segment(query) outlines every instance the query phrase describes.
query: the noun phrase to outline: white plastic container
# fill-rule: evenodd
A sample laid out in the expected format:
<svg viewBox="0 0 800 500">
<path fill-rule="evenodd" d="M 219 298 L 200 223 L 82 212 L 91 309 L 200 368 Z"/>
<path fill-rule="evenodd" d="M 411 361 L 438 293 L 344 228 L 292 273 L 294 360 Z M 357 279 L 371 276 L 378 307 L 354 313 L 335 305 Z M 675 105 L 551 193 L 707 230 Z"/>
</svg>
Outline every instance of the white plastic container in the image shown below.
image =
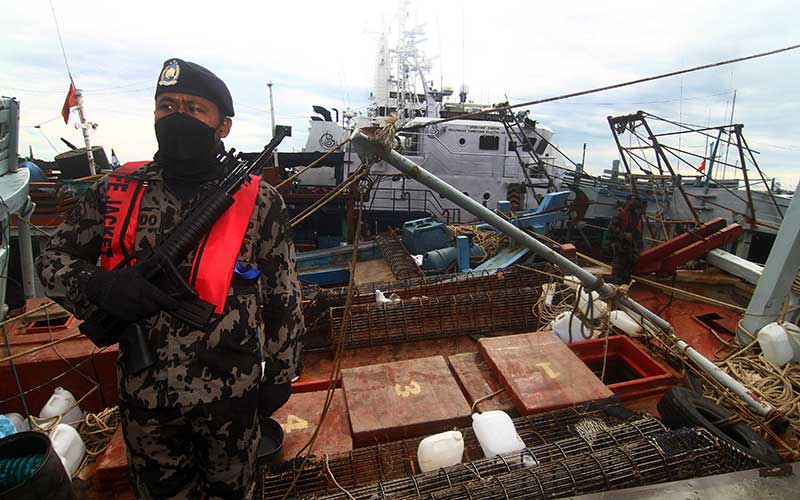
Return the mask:
<svg viewBox="0 0 800 500">
<path fill-rule="evenodd" d="M 786 322 L 782 324 L 788 335 L 790 343 L 794 352 L 792 361 L 795 362 L 800 363 L 800 326 L 795 324 Z"/>
<path fill-rule="evenodd" d="M 765 358 L 777 366 L 782 366 L 789 362 L 793 357 L 794 353 L 787 331 L 783 326 L 775 322 L 766 325 L 758 332 L 757 337 L 759 345 Z"/>
<path fill-rule="evenodd" d="M 591 292 L 591 308 L 590 305 L 590 295 L 585 290 L 581 289 L 578 299 L 578 308 L 585 317 L 591 320 L 598 319 L 605 315 L 608 309 L 607 304 L 599 298 L 599 293 L 595 291 Z"/>
<path fill-rule="evenodd" d="M 24 432 L 30 430 L 30 424 L 20 413 L 12 413 L 4 414 L 14 425 L 18 433 L 19 432 Z"/>
<path fill-rule="evenodd" d="M 545 296 L 545 304 L 548 306 L 552 306 L 555 295 L 557 288 L 557 284 L 553 283 L 546 283 L 541 286 L 542 292 Z"/>
<path fill-rule="evenodd" d="M 481 413 L 474 413 L 472 416 L 473 421 L 472 428 L 480 444 L 485 456 L 489 457 L 521 450 L 525 448 L 525 444 L 517 433 L 512 420 L 510 416 L 504 412 L 499 410 L 494 410 Z"/>
<path fill-rule="evenodd" d="M 612 325 L 629 335 L 637 335 L 643 333 L 643 328 L 634 318 L 624 311 L 618 310 L 614 310 L 609 313 L 609 320 Z"/>
<path fill-rule="evenodd" d="M 581 286 L 581 284 L 580 280 L 576 277 L 571 275 L 567 275 L 562 280 L 563 284 L 573 289 L 576 289 Z"/>
<path fill-rule="evenodd" d="M 65 424 L 58 424 L 50 433 L 50 437 L 54 449 L 59 456 L 70 478 L 76 473 L 83 460 L 86 452 L 86 448 L 82 439 L 78 433 L 72 426 Z"/>
<path fill-rule="evenodd" d="M 457 431 L 448 431 L 427 437 L 421 441 L 418 447 L 418 461 L 422 472 L 427 472 L 454 465 L 460 463 L 463 455 L 464 447 L 463 435 Z"/>
<path fill-rule="evenodd" d="M 581 319 L 570 311 L 566 311 L 559 314 L 550 324 L 550 328 L 559 339 L 565 343 L 575 342 L 593 338 L 597 332 L 582 323 Z"/>
<path fill-rule="evenodd" d="M 66 423 L 77 427 L 83 419 L 83 414 L 74 397 L 71 392 L 58 386 L 52 395 L 42 409 L 39 415 L 39 419 L 50 419 L 56 416 L 61 416 L 61 423 Z"/>
</svg>

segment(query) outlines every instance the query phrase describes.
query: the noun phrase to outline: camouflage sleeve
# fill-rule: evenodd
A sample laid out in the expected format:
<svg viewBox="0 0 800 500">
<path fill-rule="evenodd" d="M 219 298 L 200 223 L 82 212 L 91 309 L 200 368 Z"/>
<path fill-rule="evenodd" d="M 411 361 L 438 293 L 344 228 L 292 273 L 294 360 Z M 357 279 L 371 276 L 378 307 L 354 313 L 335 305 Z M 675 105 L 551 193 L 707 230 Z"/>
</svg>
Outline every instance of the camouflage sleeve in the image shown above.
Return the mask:
<svg viewBox="0 0 800 500">
<path fill-rule="evenodd" d="M 86 190 L 78 202 L 65 216 L 65 220 L 55 229 L 37 262 L 37 270 L 46 295 L 83 320 L 97 309 L 80 290 L 78 277 L 82 270 L 95 268 L 99 258 L 103 231 L 102 194 L 105 190 L 106 180 L 101 180 Z"/>
<path fill-rule="evenodd" d="M 296 270 L 296 257 L 287 210 L 281 195 L 271 187 L 262 188 L 262 195 L 266 198 L 267 214 L 263 221 L 257 259 L 258 265 L 262 273 L 262 302 L 264 306 L 266 370 L 264 379 L 266 383 L 280 384 L 289 382 L 302 372 L 302 364 L 300 358 L 305 330 L 302 308 L 301 289 Z"/>
</svg>

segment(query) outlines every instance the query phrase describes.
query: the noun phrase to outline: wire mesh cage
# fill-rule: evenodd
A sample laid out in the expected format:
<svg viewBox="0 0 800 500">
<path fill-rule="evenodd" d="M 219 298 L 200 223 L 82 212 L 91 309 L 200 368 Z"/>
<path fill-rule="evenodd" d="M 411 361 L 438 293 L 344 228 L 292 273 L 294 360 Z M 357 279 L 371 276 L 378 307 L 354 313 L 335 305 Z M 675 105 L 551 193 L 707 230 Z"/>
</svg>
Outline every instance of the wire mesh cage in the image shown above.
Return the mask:
<svg viewBox="0 0 800 500">
<path fill-rule="evenodd" d="M 393 274 L 399 279 L 404 279 L 418 277 L 422 277 L 422 272 L 419 267 L 411 256 L 394 230 L 391 228 L 388 232 L 382 233 L 375 237 L 375 241 L 382 253 L 384 258 L 391 269 Z"/>
<path fill-rule="evenodd" d="M 623 443 L 631 442 L 666 432 L 666 428 L 657 420 L 650 417 L 609 427 L 599 420 L 590 421 L 584 420 L 579 422 L 573 427 L 579 435 L 527 448 L 521 451 L 498 456 L 469 461 L 434 471 L 376 483 L 352 489 L 347 493 L 340 490 L 324 497 L 318 497 L 328 500 L 346 500 L 351 497 L 356 499 L 387 498 L 428 494 L 472 481 L 487 478 L 540 464 L 567 459 L 574 456 L 593 452 Z"/>
<path fill-rule="evenodd" d="M 409 495 L 392 495 L 392 499 L 409 498 L 424 498 L 432 500 L 451 500 L 469 498 L 475 500 L 503 499 L 507 500 L 556 498 L 692 478 L 756 467 L 756 462 L 721 442 L 703 428 L 672 431 L 589 453 L 581 454 L 556 461 L 537 464 L 513 470 L 510 466 L 506 473 L 484 477 L 426 494 L 420 491 Z"/>
<path fill-rule="evenodd" d="M 588 438 L 604 429 L 640 418 L 621 404 L 615 397 L 577 406 L 534 415 L 514 418 L 515 429 L 528 447 L 537 447 L 561 440 L 583 436 Z M 331 473 L 343 487 L 350 488 L 407 477 L 420 473 L 417 457 L 417 449 L 422 437 L 356 449 L 329 457 L 326 464 Z M 328 474 L 324 459 L 317 457 L 310 461 L 301 472 L 293 493 L 299 498 L 339 491 Z M 295 463 L 290 462 L 278 467 L 264 467 L 262 493 L 264 500 L 282 498 L 298 471 Z M 480 460 L 484 455 L 471 427 L 461 429 L 465 445 L 464 459 L 468 461 Z"/>
<path fill-rule="evenodd" d="M 525 287 L 502 290 L 479 291 L 449 296 L 422 297 L 394 302 L 365 304 L 352 307 L 342 340 L 346 347 L 368 346 L 476 334 L 499 332 L 532 331 L 543 325 L 533 310 L 542 289 Z M 335 337 L 341 331 L 345 313 L 344 306 L 330 309 L 331 327 L 334 342 L 339 341 Z"/>
</svg>

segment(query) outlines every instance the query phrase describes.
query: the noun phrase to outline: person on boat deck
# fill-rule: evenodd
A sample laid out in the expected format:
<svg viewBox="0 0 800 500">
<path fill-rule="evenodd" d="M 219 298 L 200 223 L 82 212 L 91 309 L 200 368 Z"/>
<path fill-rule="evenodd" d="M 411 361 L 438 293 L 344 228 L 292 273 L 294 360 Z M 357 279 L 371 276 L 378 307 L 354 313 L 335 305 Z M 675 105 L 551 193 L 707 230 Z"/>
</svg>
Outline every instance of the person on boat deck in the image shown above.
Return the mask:
<svg viewBox="0 0 800 500">
<path fill-rule="evenodd" d="M 234 112 L 231 94 L 223 81 L 202 66 L 179 59 L 165 61 L 155 91 L 155 133 L 159 148 L 151 162 L 139 167 L 119 170 L 91 186 L 52 236 L 38 263 L 39 276 L 49 296 L 83 320 L 99 309 L 145 328 L 147 341 L 157 356 L 155 365 L 136 374 L 127 371 L 124 345 L 117 364 L 121 421 L 126 444 L 131 486 L 138 499 L 225 499 L 252 498 L 254 493 L 256 454 L 260 439 L 259 417 L 268 416 L 288 400 L 291 380 L 299 375 L 304 328 L 294 249 L 286 207 L 279 193 L 264 181 L 244 184 L 237 193 L 232 218 L 219 218 L 206 239 L 177 269 L 204 299 L 206 294 L 218 296 L 215 313 L 208 327 L 197 329 L 169 314 L 177 302 L 131 267 L 114 267 L 125 255 L 157 246 L 222 174 L 217 154 L 225 149 L 221 141 L 230 133 Z M 220 230 L 230 236 L 238 226 L 240 238 L 213 238 L 220 225 Z M 220 272 L 228 261 L 233 272 Z"/>
<path fill-rule="evenodd" d="M 612 266 L 612 282 L 619 284 L 628 284 L 631 279 L 632 268 L 641 251 L 643 234 L 642 205 L 636 195 L 629 195 L 623 205 L 619 207 L 616 216 L 612 218 L 609 228 L 611 234 L 613 255 Z"/>
</svg>

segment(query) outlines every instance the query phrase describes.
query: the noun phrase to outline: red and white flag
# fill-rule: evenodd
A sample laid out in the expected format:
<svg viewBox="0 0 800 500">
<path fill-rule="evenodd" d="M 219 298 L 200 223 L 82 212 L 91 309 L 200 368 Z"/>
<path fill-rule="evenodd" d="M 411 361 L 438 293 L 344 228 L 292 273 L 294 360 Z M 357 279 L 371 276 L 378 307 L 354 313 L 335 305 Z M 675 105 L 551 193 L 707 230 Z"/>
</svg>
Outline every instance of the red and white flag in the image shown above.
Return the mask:
<svg viewBox="0 0 800 500">
<path fill-rule="evenodd" d="M 71 108 L 77 106 L 76 88 L 75 87 L 74 82 L 71 81 L 69 90 L 61 110 L 61 114 L 66 124 L 68 124 L 70 113 Z"/>
</svg>

